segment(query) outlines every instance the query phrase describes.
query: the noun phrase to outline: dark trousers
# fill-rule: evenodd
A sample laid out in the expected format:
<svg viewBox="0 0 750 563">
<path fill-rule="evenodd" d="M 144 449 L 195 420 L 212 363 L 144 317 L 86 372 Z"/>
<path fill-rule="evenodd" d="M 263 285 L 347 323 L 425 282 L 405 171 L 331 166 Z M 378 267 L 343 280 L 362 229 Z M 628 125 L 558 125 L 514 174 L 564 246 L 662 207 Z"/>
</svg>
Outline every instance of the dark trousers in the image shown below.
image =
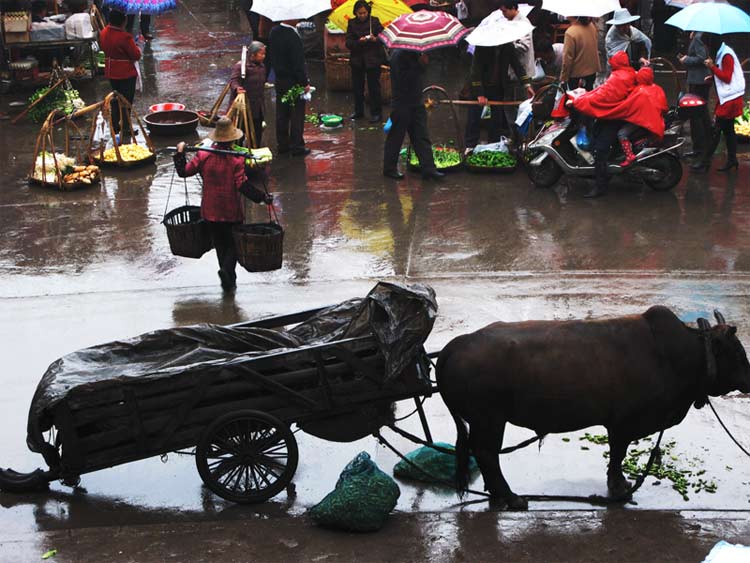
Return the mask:
<svg viewBox="0 0 750 563">
<path fill-rule="evenodd" d="M 379 66 L 375 68 L 368 68 L 351 66 L 351 70 L 353 90 L 355 106 L 354 111 L 357 114 L 364 114 L 365 97 L 364 92 L 366 79 L 370 100 L 370 110 L 371 116 L 380 116 L 382 111 L 382 99 L 380 85 L 380 78 L 381 70 Z"/>
<path fill-rule="evenodd" d="M 703 152 L 711 135 L 711 126 L 710 117 L 708 111 L 708 101 L 710 94 L 711 85 L 707 84 L 690 84 L 688 87 L 689 92 L 698 95 L 706 101 L 706 105 L 702 108 L 699 113 L 694 113 L 690 119 L 690 130 L 691 134 L 692 150 L 699 153 Z"/>
<path fill-rule="evenodd" d="M 481 115 L 483 110 L 483 106 L 469 106 L 467 111 L 464 143 L 466 148 L 472 148 L 479 144 L 480 139 Z M 501 137 L 502 128 L 504 117 L 504 113 L 501 106 L 492 106 L 488 126 L 488 143 L 498 142 Z M 503 97 L 498 95 L 488 96 L 489 101 L 498 101 Z"/>
<path fill-rule="evenodd" d="M 140 30 L 141 34 L 145 36 L 150 34 L 150 30 L 151 14 L 140 14 Z M 135 22 L 136 14 L 129 14 L 127 17 L 126 30 L 129 34 L 133 32 L 135 26 Z"/>
<path fill-rule="evenodd" d="M 233 282 L 236 278 L 236 273 L 237 255 L 232 230 L 236 223 L 207 221 L 209 232 L 216 251 L 219 267 L 228 277 Z"/>
<path fill-rule="evenodd" d="M 737 162 L 737 139 L 734 127 L 734 119 L 726 119 L 717 117 L 714 126 L 709 142 L 707 144 L 702 156 L 702 161 L 705 165 L 709 164 L 714 153 L 719 144 L 722 133 L 724 134 L 727 148 L 727 162 Z"/>
<path fill-rule="evenodd" d="M 617 133 L 622 124 L 622 121 L 610 120 L 600 120 L 596 122 L 594 130 L 593 153 L 594 157 L 595 179 L 595 185 L 597 190 L 602 192 L 607 190 L 609 180 L 608 171 L 608 162 L 611 148 L 617 137 Z"/>
<path fill-rule="evenodd" d="M 112 90 L 117 92 L 124 96 L 126 100 L 132 104 L 135 97 L 136 77 L 124 79 L 110 79 L 110 83 Z M 112 117 L 115 133 L 119 133 L 122 128 L 128 134 L 129 128 L 127 118 L 124 112 L 122 126 L 120 120 L 120 112 L 119 103 L 114 99 L 111 105 Z"/>
<path fill-rule="evenodd" d="M 394 106 L 390 116 L 392 124 L 385 141 L 383 171 L 388 172 L 397 171 L 399 154 L 406 134 L 408 133 L 410 142 L 419 160 L 421 171 L 425 173 L 437 170 L 436 169 L 432 153 L 432 147 L 427 126 L 427 114 L 423 105 L 408 107 Z"/>
<path fill-rule="evenodd" d="M 585 88 L 585 90 L 590 91 L 592 90 L 596 78 L 596 74 L 592 74 L 584 77 L 580 77 L 570 78 L 567 83 L 568 89 L 573 90 L 581 86 Z"/>
<path fill-rule="evenodd" d="M 263 117 L 257 118 L 254 117 L 252 121 L 256 144 L 256 147 L 262 147 L 262 141 L 263 129 L 262 125 L 263 121 Z"/>
<path fill-rule="evenodd" d="M 305 143 L 303 136 L 305 113 L 305 102 L 301 99 L 297 99 L 293 107 L 288 104 L 282 102 L 281 99 L 292 86 L 292 84 L 280 84 L 277 79 L 276 88 L 276 128 L 277 146 L 280 151 L 285 152 L 289 150 L 294 151 L 303 150 Z"/>
<path fill-rule="evenodd" d="M 252 40 L 259 40 L 259 29 L 260 15 L 252 11 L 253 0 L 240 0 L 240 6 L 248 21 L 252 34 Z"/>
</svg>

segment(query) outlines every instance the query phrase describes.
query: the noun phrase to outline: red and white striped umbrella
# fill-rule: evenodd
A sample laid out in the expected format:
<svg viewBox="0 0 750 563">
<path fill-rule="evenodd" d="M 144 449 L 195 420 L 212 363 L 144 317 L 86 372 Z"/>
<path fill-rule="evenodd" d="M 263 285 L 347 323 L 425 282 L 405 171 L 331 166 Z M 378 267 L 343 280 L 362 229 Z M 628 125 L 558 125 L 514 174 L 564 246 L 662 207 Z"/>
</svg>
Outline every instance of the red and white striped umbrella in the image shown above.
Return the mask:
<svg viewBox="0 0 750 563">
<path fill-rule="evenodd" d="M 441 11 L 420 11 L 399 16 L 379 36 L 380 40 L 390 49 L 403 49 L 422 52 L 437 48 L 456 45 L 470 30 L 464 27 L 456 17 Z"/>
</svg>

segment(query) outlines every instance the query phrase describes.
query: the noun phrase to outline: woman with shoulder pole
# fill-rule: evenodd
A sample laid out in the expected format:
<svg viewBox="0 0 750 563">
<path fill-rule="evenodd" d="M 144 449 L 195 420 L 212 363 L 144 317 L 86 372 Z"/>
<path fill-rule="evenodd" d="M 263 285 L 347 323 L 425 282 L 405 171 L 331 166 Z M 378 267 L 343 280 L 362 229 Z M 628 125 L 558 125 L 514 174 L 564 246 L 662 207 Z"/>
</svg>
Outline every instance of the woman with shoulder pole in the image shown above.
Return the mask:
<svg viewBox="0 0 750 563">
<path fill-rule="evenodd" d="M 371 15 L 371 4 L 365 0 L 358 0 L 354 5 L 353 12 L 356 17 L 348 21 L 346 36 L 346 46 L 351 52 L 350 61 L 355 107 L 351 118 L 356 119 L 364 117 L 364 90 L 366 78 L 370 99 L 370 110 L 371 116 L 370 123 L 380 123 L 382 113 L 382 102 L 380 84 L 381 65 L 384 61 L 383 47 L 377 37 L 384 29 L 378 18 Z"/>
<path fill-rule="evenodd" d="M 698 172 L 708 170 L 713 154 L 719 143 L 723 132 L 725 138 L 727 150 L 727 162 L 716 170 L 726 172 L 738 167 L 737 152 L 737 140 L 734 128 L 734 120 L 743 112 L 743 97 L 745 90 L 745 79 L 738 57 L 731 47 L 722 42 L 716 50 L 715 45 L 719 42 L 718 38 L 710 38 L 713 48 L 708 51 L 716 53 L 714 58 L 709 57 L 703 62 L 713 76 L 719 104 L 715 108 L 715 120 L 712 137 L 706 146 L 700 161 L 692 165 L 691 169 Z"/>
</svg>

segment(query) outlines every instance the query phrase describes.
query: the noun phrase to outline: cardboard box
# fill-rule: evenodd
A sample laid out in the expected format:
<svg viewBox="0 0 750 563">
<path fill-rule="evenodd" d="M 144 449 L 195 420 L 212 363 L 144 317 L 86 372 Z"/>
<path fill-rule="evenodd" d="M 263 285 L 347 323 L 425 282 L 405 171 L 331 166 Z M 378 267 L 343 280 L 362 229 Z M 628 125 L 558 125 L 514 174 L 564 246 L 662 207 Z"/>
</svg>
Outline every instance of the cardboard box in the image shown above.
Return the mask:
<svg viewBox="0 0 750 563">
<path fill-rule="evenodd" d="M 18 13 L 7 14 L 3 15 L 3 28 L 6 33 L 16 33 L 29 31 L 31 26 L 31 17 L 29 12 L 22 15 Z"/>
<path fill-rule="evenodd" d="M 9 45 L 15 43 L 21 43 L 30 41 L 30 32 L 6 32 L 4 36 L 5 45 Z"/>
</svg>

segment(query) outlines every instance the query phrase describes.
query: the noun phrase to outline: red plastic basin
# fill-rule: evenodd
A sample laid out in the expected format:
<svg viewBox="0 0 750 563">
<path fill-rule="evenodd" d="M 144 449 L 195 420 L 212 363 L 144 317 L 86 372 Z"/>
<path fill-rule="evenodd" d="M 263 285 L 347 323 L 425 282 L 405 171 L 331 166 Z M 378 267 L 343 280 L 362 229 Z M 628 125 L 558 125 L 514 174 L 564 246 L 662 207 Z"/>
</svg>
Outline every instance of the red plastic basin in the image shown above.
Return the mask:
<svg viewBox="0 0 750 563">
<path fill-rule="evenodd" d="M 148 108 L 151 113 L 163 111 L 180 111 L 185 109 L 185 105 L 178 103 L 161 103 L 159 104 L 152 105 Z"/>
</svg>

